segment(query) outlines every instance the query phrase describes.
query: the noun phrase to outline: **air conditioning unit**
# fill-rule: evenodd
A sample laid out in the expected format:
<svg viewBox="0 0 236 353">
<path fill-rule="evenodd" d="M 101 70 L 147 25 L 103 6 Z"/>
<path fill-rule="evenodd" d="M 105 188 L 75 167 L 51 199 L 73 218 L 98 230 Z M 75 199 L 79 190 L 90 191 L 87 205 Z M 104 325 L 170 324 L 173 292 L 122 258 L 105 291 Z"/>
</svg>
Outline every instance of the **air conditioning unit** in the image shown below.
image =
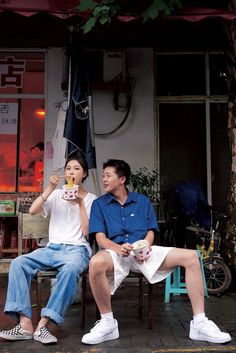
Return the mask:
<svg viewBox="0 0 236 353">
<path fill-rule="evenodd" d="M 105 50 L 103 53 L 103 82 L 110 82 L 119 79 L 125 78 L 126 74 L 126 54 L 125 50 Z"/>
</svg>

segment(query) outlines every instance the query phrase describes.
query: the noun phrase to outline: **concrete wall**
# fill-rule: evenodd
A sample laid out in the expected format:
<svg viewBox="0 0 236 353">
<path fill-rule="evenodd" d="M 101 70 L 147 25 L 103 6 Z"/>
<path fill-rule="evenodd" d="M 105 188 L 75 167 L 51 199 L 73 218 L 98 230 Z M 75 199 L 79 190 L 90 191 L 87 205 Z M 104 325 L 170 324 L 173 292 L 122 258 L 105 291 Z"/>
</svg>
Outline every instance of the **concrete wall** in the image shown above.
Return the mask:
<svg viewBox="0 0 236 353">
<path fill-rule="evenodd" d="M 126 160 L 134 171 L 142 165 L 152 169 L 155 164 L 155 143 L 154 138 L 155 134 L 154 127 L 155 114 L 154 110 L 153 55 L 152 49 L 132 48 L 127 50 L 127 60 L 130 76 L 136 78 L 136 85 L 133 94 L 133 98 L 132 107 L 128 119 L 123 127 L 116 134 L 106 137 L 95 136 L 95 142 L 97 161 L 97 173 L 101 192 L 103 191 L 101 178 L 102 172 L 102 163 L 109 158 L 116 158 Z M 46 144 L 52 140 L 54 131 L 56 125 L 57 111 L 53 104 L 58 101 L 63 100 L 63 94 L 60 89 L 62 79 L 63 51 L 60 49 L 50 49 L 48 52 L 48 78 L 47 93 L 48 97 L 46 129 L 45 140 Z M 113 95 L 111 92 L 99 91 L 93 91 L 93 98 L 94 120 L 94 129 L 95 133 L 105 133 L 111 131 L 121 122 L 125 115 L 125 112 L 116 112 L 113 107 Z M 52 160 L 45 156 L 45 183 L 47 182 L 52 170 Z M 98 193 L 94 185 L 94 174 L 90 172 L 91 176 L 86 183 L 86 187 L 93 192 Z"/>
<path fill-rule="evenodd" d="M 46 112 L 47 112 L 45 124 L 45 158 L 44 185 L 48 184 L 50 176 L 54 173 L 61 174 L 61 172 L 63 176 L 64 172 L 63 169 L 55 172 L 53 162 L 52 140 L 55 134 L 56 129 L 57 125 L 57 120 L 59 109 L 57 103 L 63 102 L 66 98 L 61 88 L 61 84 L 64 78 L 64 59 L 65 61 L 64 49 L 60 48 L 52 48 L 48 50 L 46 56 L 46 86 L 45 90 L 46 94 Z"/>
</svg>

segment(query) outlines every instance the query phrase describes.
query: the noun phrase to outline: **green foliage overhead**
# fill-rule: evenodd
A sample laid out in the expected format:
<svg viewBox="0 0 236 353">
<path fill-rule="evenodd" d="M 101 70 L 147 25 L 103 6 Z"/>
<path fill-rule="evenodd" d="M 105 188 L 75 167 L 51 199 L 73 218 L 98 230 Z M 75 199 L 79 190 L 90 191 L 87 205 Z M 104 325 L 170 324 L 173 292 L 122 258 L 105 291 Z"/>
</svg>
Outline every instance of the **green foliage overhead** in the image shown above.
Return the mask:
<svg viewBox="0 0 236 353">
<path fill-rule="evenodd" d="M 144 194 L 145 195 L 154 203 L 155 203 L 159 204 L 160 200 L 160 176 L 157 170 L 149 170 L 145 167 L 140 167 L 135 173 L 131 173 L 129 184 L 131 187 L 133 191 Z"/>
<path fill-rule="evenodd" d="M 85 24 L 83 28 L 84 33 L 91 31 L 98 21 L 102 25 L 106 24 L 110 24 L 115 16 L 120 15 L 135 15 L 142 16 L 144 22 L 150 19 L 154 19 L 159 16 L 167 16 L 171 15 L 176 8 L 182 6 L 183 0 L 150 0 L 149 5 L 147 5 L 140 13 L 140 9 L 136 5 L 132 5 L 133 2 L 128 0 L 127 1 L 111 0 L 81 0 L 80 5 L 76 8 L 81 12 L 89 11 L 91 14 Z"/>
<path fill-rule="evenodd" d="M 168 16 L 172 14 L 176 7 L 181 7 L 182 5 L 182 1 L 180 0 L 153 0 L 152 3 L 143 13 L 144 22 L 148 20 L 149 19 L 154 19 L 159 16 L 162 15 Z"/>
</svg>

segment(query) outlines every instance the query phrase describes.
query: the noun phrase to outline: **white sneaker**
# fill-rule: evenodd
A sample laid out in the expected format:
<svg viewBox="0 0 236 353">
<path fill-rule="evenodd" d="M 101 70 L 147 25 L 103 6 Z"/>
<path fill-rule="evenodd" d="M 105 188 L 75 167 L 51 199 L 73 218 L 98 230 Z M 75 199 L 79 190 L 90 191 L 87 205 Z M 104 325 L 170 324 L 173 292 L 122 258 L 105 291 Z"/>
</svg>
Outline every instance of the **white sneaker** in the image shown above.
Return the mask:
<svg viewBox="0 0 236 353">
<path fill-rule="evenodd" d="M 190 323 L 190 329 L 189 338 L 193 340 L 198 340 L 210 342 L 215 343 L 225 343 L 231 341 L 231 337 L 228 333 L 222 332 L 220 330 L 215 323 L 207 318 L 204 319 L 197 324 L 194 324 L 193 319 Z"/>
<path fill-rule="evenodd" d="M 100 319 L 102 320 L 97 321 L 94 326 L 90 331 L 89 333 L 85 334 L 82 338 L 82 343 L 89 344 L 97 344 L 102 342 L 119 338 L 118 322 L 114 319 L 115 320 Z"/>
</svg>

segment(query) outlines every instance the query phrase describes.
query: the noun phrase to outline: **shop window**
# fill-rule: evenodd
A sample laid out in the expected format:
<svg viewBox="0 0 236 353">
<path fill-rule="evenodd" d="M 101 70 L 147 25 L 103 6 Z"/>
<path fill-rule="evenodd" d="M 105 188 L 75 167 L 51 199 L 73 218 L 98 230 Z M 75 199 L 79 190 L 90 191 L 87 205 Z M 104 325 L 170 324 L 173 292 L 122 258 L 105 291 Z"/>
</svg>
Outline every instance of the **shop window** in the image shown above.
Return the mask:
<svg viewBox="0 0 236 353">
<path fill-rule="evenodd" d="M 156 61 L 156 96 L 176 96 L 207 95 L 206 91 L 207 81 L 205 54 L 158 54 Z M 227 69 L 224 54 L 209 54 L 209 72 L 210 84 L 209 89 L 210 95 L 227 95 L 228 90 L 227 83 Z"/>
<path fill-rule="evenodd" d="M 204 55 L 198 54 L 172 54 L 170 55 L 166 54 L 157 55 L 156 68 L 156 96 L 171 96 L 194 95 L 205 95 L 205 60 Z"/>
<path fill-rule="evenodd" d="M 227 131 L 228 105 L 227 68 L 224 54 L 219 53 L 179 54 L 168 54 L 157 54 L 156 66 L 157 78 L 156 86 L 157 98 L 157 111 L 159 132 L 159 162 L 161 178 L 161 191 L 173 188 L 179 182 L 186 180 L 197 180 L 201 185 L 207 195 L 209 204 L 223 208 L 227 207 L 227 196 L 229 192 L 229 179 L 231 163 L 231 154 Z"/>
<path fill-rule="evenodd" d="M 45 122 L 44 99 L 44 53 L 32 53 L 0 52 L 0 156 L 0 192 L 16 192 L 20 191 L 31 192 L 39 192 L 43 179 L 44 143 L 44 126 Z"/>
<path fill-rule="evenodd" d="M 211 176 L 212 184 L 212 205 L 227 207 L 227 198 L 229 194 L 230 190 L 231 158 L 231 153 L 228 135 L 227 125 L 228 119 L 228 103 L 222 103 L 216 102 L 210 104 L 210 123 L 211 131 L 210 129 L 211 141 L 211 166 L 212 178 Z"/>
<path fill-rule="evenodd" d="M 210 91 L 211 95 L 226 95 L 228 94 L 227 73 L 227 68 L 225 58 L 223 55 L 211 54 L 209 56 L 210 77 Z"/>
</svg>

